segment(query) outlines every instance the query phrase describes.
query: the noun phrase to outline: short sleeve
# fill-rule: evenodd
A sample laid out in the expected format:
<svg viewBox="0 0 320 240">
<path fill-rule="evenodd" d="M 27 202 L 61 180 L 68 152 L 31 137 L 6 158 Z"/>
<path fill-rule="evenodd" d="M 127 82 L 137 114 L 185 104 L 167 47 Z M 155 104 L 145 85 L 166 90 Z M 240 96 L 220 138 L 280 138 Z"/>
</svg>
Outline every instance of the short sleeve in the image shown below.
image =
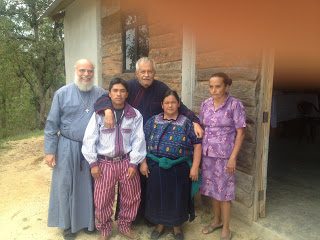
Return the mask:
<svg viewBox="0 0 320 240">
<path fill-rule="evenodd" d="M 233 111 L 233 119 L 235 126 L 235 128 L 245 128 L 246 126 L 246 115 L 244 105 L 239 101 L 238 100 Z"/>
</svg>

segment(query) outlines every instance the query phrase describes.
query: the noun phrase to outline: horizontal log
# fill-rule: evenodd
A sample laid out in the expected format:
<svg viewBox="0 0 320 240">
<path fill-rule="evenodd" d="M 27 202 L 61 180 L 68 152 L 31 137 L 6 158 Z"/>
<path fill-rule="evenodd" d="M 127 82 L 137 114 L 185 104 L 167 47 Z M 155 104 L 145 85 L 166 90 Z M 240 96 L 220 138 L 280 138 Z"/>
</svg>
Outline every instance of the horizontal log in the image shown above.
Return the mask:
<svg viewBox="0 0 320 240">
<path fill-rule="evenodd" d="M 102 57 L 110 57 L 110 56 L 122 54 L 122 45 L 120 43 L 116 43 L 114 44 L 106 44 L 102 49 Z"/>
<path fill-rule="evenodd" d="M 247 124 L 254 124 L 256 121 L 257 116 L 256 115 L 256 107 L 251 107 L 247 105 L 247 103 L 241 100 L 240 100 L 244 105 L 246 113 L 246 120 Z"/>
<path fill-rule="evenodd" d="M 165 24 L 159 22 L 149 25 L 149 36 L 152 37 L 169 33 L 176 33 L 181 34 L 182 32 L 182 28 L 180 25 L 174 24 L 169 24 L 167 23 Z"/>
<path fill-rule="evenodd" d="M 249 207 L 248 207 L 242 203 L 241 203 L 238 201 L 232 201 L 232 209 L 231 214 L 236 217 L 241 219 L 243 221 L 251 225 L 253 221 L 253 206 Z"/>
<path fill-rule="evenodd" d="M 115 13 L 107 17 L 106 17 L 101 20 L 101 25 L 102 35 L 103 37 L 106 36 L 116 33 L 121 33 L 122 30 L 121 15 L 120 11 L 119 11 Z"/>
<path fill-rule="evenodd" d="M 113 55 L 109 57 L 103 57 L 102 62 L 104 64 L 106 64 L 112 62 L 121 62 L 122 64 L 122 54 L 117 54 L 119 55 Z"/>
<path fill-rule="evenodd" d="M 249 194 L 253 192 L 252 191 L 254 186 L 254 178 L 253 176 L 242 172 L 238 170 L 236 170 L 235 179 L 235 184 L 236 186 L 244 191 Z"/>
<path fill-rule="evenodd" d="M 105 36 L 102 37 L 102 47 L 104 47 L 106 45 L 114 44 L 121 45 L 122 39 L 121 33 L 115 33 L 113 34 L 112 34 Z"/>
<path fill-rule="evenodd" d="M 259 68 L 236 67 L 226 67 L 222 68 L 214 67 L 213 68 L 201 69 L 196 69 L 196 79 L 199 81 L 208 81 L 210 76 L 215 73 L 220 72 L 225 72 L 231 78 L 235 81 L 238 79 L 253 80 L 257 80 L 259 72 Z"/>
<path fill-rule="evenodd" d="M 182 69 L 182 62 L 181 60 L 179 61 L 170 62 L 158 63 L 156 65 L 156 72 L 160 74 L 164 74 L 169 71 L 170 72 L 175 71 L 180 73 L 181 75 Z"/>
<path fill-rule="evenodd" d="M 150 36 L 149 45 L 149 49 L 161 48 L 174 47 L 178 46 L 181 47 L 182 45 L 182 35 L 179 33 L 166 33 L 168 34 L 164 34 L 155 36 Z"/>
<path fill-rule="evenodd" d="M 252 175 L 255 166 L 254 162 L 255 158 L 255 154 L 256 144 L 248 141 L 244 141 L 240 151 L 238 155 L 237 164 L 237 169 L 247 174 Z"/>
<path fill-rule="evenodd" d="M 168 74 L 164 75 L 158 74 L 155 78 L 163 82 L 169 86 L 170 84 L 170 88 L 174 90 L 175 90 L 180 86 L 181 88 L 181 75 L 177 74 Z"/>
<path fill-rule="evenodd" d="M 181 61 L 182 59 L 182 49 L 180 45 L 179 47 L 161 48 L 150 49 L 149 52 L 149 57 L 153 58 L 156 63 L 163 63 L 168 62 Z"/>
<path fill-rule="evenodd" d="M 241 99 L 248 99 L 249 101 L 250 102 L 246 105 L 252 106 L 256 106 L 256 81 L 239 80 L 237 81 L 233 81 L 232 85 L 230 86 L 228 90 L 230 94 L 236 98 Z"/>
<path fill-rule="evenodd" d="M 111 75 L 119 73 L 123 72 L 122 71 L 122 54 L 117 54 L 119 55 L 115 55 L 108 57 L 103 58 L 102 65 L 102 70 L 103 74 L 107 75 Z"/>
<path fill-rule="evenodd" d="M 235 197 L 236 201 L 240 202 L 241 203 L 248 207 L 251 207 L 253 202 L 253 194 L 245 192 L 244 190 L 236 186 L 235 187 Z"/>
<path fill-rule="evenodd" d="M 203 52 L 201 53 L 197 52 L 196 63 L 196 68 L 203 69 L 209 68 L 230 67 L 239 67 L 256 68 L 260 68 L 261 56 L 260 54 L 250 55 L 247 53 L 242 53 L 235 51 L 231 49 L 216 49 L 218 50 L 207 52 Z"/>
<path fill-rule="evenodd" d="M 256 143 L 256 133 L 257 135 L 256 129 L 256 125 L 251 123 L 248 123 L 247 121 L 246 132 L 245 141 L 247 141 L 251 143 Z"/>
<path fill-rule="evenodd" d="M 104 18 L 113 14 L 120 10 L 120 0 L 115 0 L 117 1 L 112 0 L 114 1 L 101 1 L 101 17 Z"/>
</svg>

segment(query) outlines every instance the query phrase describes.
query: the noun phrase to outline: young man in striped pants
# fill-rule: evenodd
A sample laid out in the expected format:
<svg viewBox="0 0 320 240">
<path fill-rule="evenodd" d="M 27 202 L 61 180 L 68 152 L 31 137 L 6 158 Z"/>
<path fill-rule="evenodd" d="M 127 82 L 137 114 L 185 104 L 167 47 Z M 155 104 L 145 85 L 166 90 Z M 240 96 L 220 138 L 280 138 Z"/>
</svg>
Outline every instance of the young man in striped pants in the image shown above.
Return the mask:
<svg viewBox="0 0 320 240">
<path fill-rule="evenodd" d="M 129 105 L 125 101 L 128 95 L 128 86 L 125 80 L 119 78 L 115 78 L 110 82 L 109 89 L 109 95 L 113 105 L 114 113 L 116 117 L 115 125 L 113 129 L 108 129 L 104 124 L 104 115 L 93 114 L 87 127 L 83 141 L 82 152 L 91 167 L 91 173 L 95 180 L 94 191 L 95 215 L 98 220 L 96 227 L 101 233 L 99 240 L 107 240 L 112 232 L 113 222 L 111 218 L 113 214 L 112 209 L 115 197 L 115 184 L 118 183 L 121 190 L 120 201 L 120 210 L 118 216 L 118 232 L 122 235 L 129 239 L 138 239 L 139 235 L 131 230 L 131 223 L 135 218 L 139 206 L 141 191 L 139 174 L 137 174 L 137 168 L 139 163 L 143 161 L 146 155 L 146 146 L 143 128 L 143 119 L 139 111 Z"/>
</svg>

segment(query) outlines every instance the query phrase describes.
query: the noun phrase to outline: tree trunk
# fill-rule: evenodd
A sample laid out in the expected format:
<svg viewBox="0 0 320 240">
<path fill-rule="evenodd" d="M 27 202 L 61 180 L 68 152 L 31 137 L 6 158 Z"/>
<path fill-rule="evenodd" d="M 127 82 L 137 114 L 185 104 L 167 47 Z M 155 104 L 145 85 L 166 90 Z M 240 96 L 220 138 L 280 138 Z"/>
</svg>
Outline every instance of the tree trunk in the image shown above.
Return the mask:
<svg viewBox="0 0 320 240">
<path fill-rule="evenodd" d="M 7 127 L 7 115 L 6 100 L 6 96 L 5 98 L 6 93 L 5 92 L 2 94 L 1 107 L 1 113 L 2 111 L 1 118 L 1 128 L 4 129 Z"/>
<path fill-rule="evenodd" d="M 42 129 L 44 129 L 46 121 L 46 105 L 47 107 L 46 98 L 46 91 L 42 85 L 41 83 L 45 81 L 43 80 L 42 82 L 40 79 L 39 84 L 39 118 L 39 124 L 38 128 L 41 130 Z"/>
</svg>

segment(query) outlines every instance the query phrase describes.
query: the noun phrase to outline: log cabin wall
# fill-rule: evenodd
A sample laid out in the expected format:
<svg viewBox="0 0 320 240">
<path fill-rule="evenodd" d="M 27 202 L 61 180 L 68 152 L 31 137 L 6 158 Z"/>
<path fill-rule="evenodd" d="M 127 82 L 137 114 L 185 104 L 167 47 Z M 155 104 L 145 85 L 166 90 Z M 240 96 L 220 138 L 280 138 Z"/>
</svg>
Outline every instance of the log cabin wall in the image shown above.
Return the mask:
<svg viewBox="0 0 320 240">
<path fill-rule="evenodd" d="M 261 76 L 260 75 L 261 63 L 262 55 L 260 51 L 253 53 L 247 54 L 228 49 L 217 49 L 209 50 L 197 45 L 196 68 L 196 87 L 194 95 L 193 112 L 199 113 L 201 102 L 210 97 L 208 80 L 211 75 L 217 72 L 225 72 L 228 76 L 232 78 L 233 82 L 229 89 L 230 95 L 239 99 L 244 104 L 246 111 L 246 121 L 247 125 L 245 141 L 239 154 L 237 163 L 236 182 L 235 191 L 236 201 L 233 201 L 233 206 L 232 213 L 251 224 L 253 220 L 254 212 L 254 198 L 255 186 L 256 166 L 257 132 L 257 122 Z M 209 200 L 203 197 L 205 204 L 209 205 Z"/>
<path fill-rule="evenodd" d="M 259 146 L 257 146 L 258 110 L 261 80 L 261 75 L 260 77 L 262 53 L 259 51 L 248 53 L 239 53 L 230 49 L 212 49 L 199 45 L 196 49 L 196 88 L 194 93 L 193 106 L 192 110 L 198 115 L 202 101 L 210 97 L 209 93 L 208 82 L 210 76 L 217 72 L 225 72 L 234 80 L 229 90 L 230 94 L 242 101 L 246 109 L 247 121 L 246 138 L 238 157 L 235 189 L 236 195 L 236 201 L 233 201 L 233 205 L 232 214 L 251 224 L 254 218 L 254 199 L 255 188 L 258 181 L 255 179 L 257 166 L 256 162 L 259 157 L 256 153 Z M 164 82 L 172 89 L 176 90 L 181 94 L 182 62 L 182 27 L 157 23 L 149 22 L 149 57 L 153 58 L 157 64 L 157 72 L 155 78 Z M 122 73 L 122 29 L 120 0 L 104 0 L 102 4 L 102 69 L 104 88 L 108 87 L 110 80 L 116 77 L 120 77 L 126 80 L 135 78 L 135 73 Z M 204 198 L 203 203 L 212 209 L 208 199 Z"/>
<path fill-rule="evenodd" d="M 180 94 L 181 90 L 182 60 L 182 28 L 178 26 L 159 24 L 161 23 L 149 23 L 149 57 L 153 58 L 157 65 L 157 70 L 155 78 L 164 82 L 171 88 L 178 91 Z M 120 0 L 106 0 L 102 2 L 102 55 L 102 65 L 103 87 L 107 88 L 111 80 L 116 77 L 120 77 L 126 80 L 135 78 L 135 73 L 122 73 L 122 55 L 123 51 L 122 42 L 122 29 Z"/>
</svg>

